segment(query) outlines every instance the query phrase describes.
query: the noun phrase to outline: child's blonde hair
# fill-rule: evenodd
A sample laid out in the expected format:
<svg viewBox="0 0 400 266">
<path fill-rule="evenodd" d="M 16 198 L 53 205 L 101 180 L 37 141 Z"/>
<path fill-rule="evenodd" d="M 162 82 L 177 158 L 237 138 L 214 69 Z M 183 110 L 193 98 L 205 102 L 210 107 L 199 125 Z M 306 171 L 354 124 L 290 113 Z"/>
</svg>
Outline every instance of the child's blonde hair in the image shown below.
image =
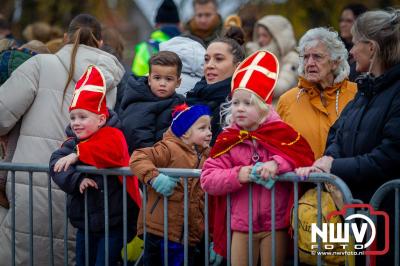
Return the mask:
<svg viewBox="0 0 400 266">
<path fill-rule="evenodd" d="M 232 125 L 233 121 L 232 120 L 232 99 L 227 99 L 226 102 L 225 102 L 221 104 L 220 117 L 220 122 L 223 128 L 227 127 Z M 268 104 L 259 97 L 253 93 L 250 93 L 250 102 L 255 104 L 258 108 L 259 109 L 260 119 L 259 118 L 260 123 L 263 121 L 268 114 L 270 107 Z M 241 89 L 237 89 L 234 93 L 239 90 Z"/>
</svg>

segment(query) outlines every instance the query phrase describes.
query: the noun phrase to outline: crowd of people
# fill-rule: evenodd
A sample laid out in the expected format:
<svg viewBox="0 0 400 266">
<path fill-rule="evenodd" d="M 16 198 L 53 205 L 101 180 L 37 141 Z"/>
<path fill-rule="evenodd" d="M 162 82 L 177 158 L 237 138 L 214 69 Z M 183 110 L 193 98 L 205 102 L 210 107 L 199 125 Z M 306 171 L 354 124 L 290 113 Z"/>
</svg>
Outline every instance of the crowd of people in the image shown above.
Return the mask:
<svg viewBox="0 0 400 266">
<path fill-rule="evenodd" d="M 147 233 L 143 256 L 143 265 L 163 265 L 164 208 L 168 208 L 168 262 L 172 265 L 182 265 L 184 252 L 183 239 L 184 178 L 159 173 L 158 168 L 202 169 L 201 178 L 188 178 L 189 208 L 189 265 L 204 265 L 204 192 L 209 193 L 210 257 L 213 265 L 223 264 L 227 256 L 226 231 L 232 230 L 231 265 L 246 265 L 249 221 L 249 185 L 253 189 L 253 264 L 269 265 L 271 258 L 271 186 L 275 191 L 276 264 L 284 265 L 290 245 L 288 230 L 292 205 L 292 185 L 275 181 L 278 175 L 293 171 L 303 179 L 314 173 L 330 173 L 344 180 L 355 198 L 367 203 L 380 184 L 400 176 L 397 165 L 400 161 L 400 9 L 368 11 L 362 4 L 350 4 L 342 9 L 339 32 L 322 25 L 307 31 L 297 43 L 290 20 L 280 15 L 266 15 L 254 23 L 253 38 L 246 43 L 240 16 L 232 15 L 225 21 L 218 12 L 217 0 L 193 0 L 193 19 L 182 26 L 174 0 L 164 0 L 157 11 L 155 29 L 147 40 L 137 44 L 131 67 L 123 66 L 123 40 L 115 29 L 103 27 L 96 18 L 88 14 L 79 14 L 70 23 L 66 32 L 42 22 L 30 24 L 22 33 L 27 43 L 23 44 L 14 38 L 5 18 L 0 15 L 0 137 L 3 161 L 17 163 L 48 164 L 52 181 L 43 173 L 35 174 L 31 181 L 27 172 L 15 174 L 15 198 L 11 198 L 11 180 L 6 171 L 0 172 L 0 256 L 4 263 L 11 262 L 11 232 L 13 224 L 10 202 L 15 206 L 16 263 L 23 266 L 29 262 L 29 187 L 33 186 L 33 236 L 35 265 L 47 265 L 50 252 L 48 241 L 48 209 L 52 208 L 54 263 L 59 266 L 64 260 L 64 204 L 67 197 L 69 264 L 84 265 L 88 255 L 89 265 L 103 265 L 105 260 L 104 243 L 109 240 L 109 264 L 120 264 L 123 243 L 122 176 L 109 176 L 106 185 L 102 175 L 84 175 L 75 170 L 78 164 L 105 168 L 129 166 L 133 175 L 127 177 L 128 209 L 128 241 L 142 238 L 145 225 Z M 85 253 L 85 193 L 87 193 L 89 236 L 89 254 Z M 109 201 L 109 235 L 105 238 L 104 205 L 105 190 Z M 226 196 L 231 193 L 231 228 L 226 228 Z M 147 189 L 147 208 L 142 208 L 142 189 Z M 393 211 L 393 201 L 389 199 L 382 208 L 389 212 Z M 389 255 L 378 257 L 378 264 L 391 259 L 392 248 Z M 48 186 L 51 186 L 52 203 L 48 206 Z M 168 207 L 164 206 L 163 197 L 168 197 Z"/>
</svg>

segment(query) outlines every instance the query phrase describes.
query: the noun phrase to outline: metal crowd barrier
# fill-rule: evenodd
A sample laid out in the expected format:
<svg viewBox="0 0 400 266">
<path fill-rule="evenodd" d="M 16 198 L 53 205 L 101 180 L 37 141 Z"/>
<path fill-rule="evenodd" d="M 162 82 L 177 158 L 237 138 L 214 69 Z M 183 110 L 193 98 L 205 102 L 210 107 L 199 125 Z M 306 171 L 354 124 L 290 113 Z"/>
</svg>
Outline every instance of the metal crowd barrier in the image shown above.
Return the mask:
<svg viewBox="0 0 400 266">
<path fill-rule="evenodd" d="M 395 242 L 394 255 L 394 265 L 400 265 L 400 255 L 399 257 L 400 243 L 399 239 L 400 237 L 399 233 L 400 225 L 400 212 L 399 199 L 400 195 L 399 191 L 400 187 L 400 179 L 394 179 L 396 180 L 389 181 L 380 186 L 376 191 L 370 201 L 370 205 L 375 209 L 373 210 L 379 210 L 381 204 L 386 196 L 394 190 L 395 196 L 395 200 L 394 219 L 395 223 L 394 230 L 395 230 L 394 235 Z M 374 215 L 372 218 L 376 225 L 377 217 Z"/>
<path fill-rule="evenodd" d="M 306 181 L 300 181 L 298 177 L 293 173 L 288 173 L 278 177 L 278 182 L 292 182 L 294 189 L 294 265 L 297 266 L 298 262 L 297 242 L 298 238 L 298 208 L 299 186 L 299 182 L 309 182 L 317 184 L 318 213 L 318 226 L 321 227 L 322 220 L 321 207 L 321 195 L 323 183 L 330 183 L 334 185 L 342 192 L 344 203 L 353 203 L 352 195 L 346 184 L 339 178 L 332 178 L 332 175 L 324 174 L 312 174 Z M 0 170 L 7 170 L 11 172 L 12 189 L 11 193 L 12 231 L 12 265 L 15 265 L 15 173 L 20 171 L 29 173 L 29 230 L 30 242 L 29 246 L 30 262 L 33 266 L 33 197 L 32 176 L 34 172 L 44 172 L 48 173 L 48 165 L 4 163 L 0 163 Z M 126 167 L 113 169 L 97 169 L 93 167 L 79 166 L 76 171 L 89 174 L 98 174 L 103 175 L 105 188 L 104 194 L 106 195 L 104 199 L 105 213 L 105 235 L 107 240 L 109 235 L 108 220 L 107 175 L 119 175 L 123 176 L 123 236 L 124 258 L 124 265 L 127 266 L 127 212 L 126 176 L 131 174 L 130 169 Z M 196 169 L 173 169 L 161 168 L 159 171 L 170 176 L 184 177 L 184 265 L 188 266 L 188 242 L 189 238 L 188 221 L 188 208 L 189 204 L 188 189 L 188 181 L 187 177 L 200 177 L 200 170 Z M 49 231 L 49 242 L 50 248 L 49 261 L 49 265 L 54 265 L 53 254 L 53 236 L 51 198 L 51 177 L 48 175 Z M 271 190 L 271 207 L 272 245 L 272 256 L 271 264 L 275 266 L 275 253 L 276 249 L 275 244 L 275 191 L 274 186 Z M 164 265 L 168 266 L 168 199 L 164 196 Z M 252 252 L 252 239 L 253 235 L 252 228 L 252 184 L 249 187 L 249 223 L 248 260 L 250 266 L 253 261 Z M 208 196 L 206 192 L 205 197 L 205 265 L 209 265 L 209 251 Z M 64 265 L 68 265 L 68 221 L 65 202 L 65 211 L 64 218 L 65 222 L 64 235 Z M 86 192 L 85 194 L 85 251 L 86 265 L 89 265 L 88 226 Z M 227 265 L 231 265 L 231 229 L 227 231 Z M 227 195 L 227 217 L 226 224 L 228 229 L 230 228 L 230 195 Z M 144 185 L 142 207 L 146 208 L 146 201 L 147 195 L 146 187 Z M 105 241 L 105 251 L 106 265 L 108 265 L 109 252 L 108 249 L 108 241 Z M 144 237 L 144 241 L 146 241 L 145 215 L 143 215 Z M 317 265 L 322 265 L 322 258 L 318 251 Z M 318 250 L 321 251 L 321 240 L 318 236 Z M 398 204 L 398 188 L 397 191 L 396 204 Z"/>
</svg>

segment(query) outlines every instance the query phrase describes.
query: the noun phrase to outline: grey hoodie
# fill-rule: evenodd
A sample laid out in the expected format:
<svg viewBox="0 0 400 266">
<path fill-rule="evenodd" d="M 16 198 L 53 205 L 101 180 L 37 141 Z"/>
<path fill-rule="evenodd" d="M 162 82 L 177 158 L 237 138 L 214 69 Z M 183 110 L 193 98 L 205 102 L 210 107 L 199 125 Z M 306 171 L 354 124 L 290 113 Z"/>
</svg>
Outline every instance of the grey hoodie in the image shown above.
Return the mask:
<svg viewBox="0 0 400 266">
<path fill-rule="evenodd" d="M 199 43 L 189 38 L 185 37 L 178 36 L 160 44 L 160 51 L 168 51 L 175 52 L 180 58 L 182 62 L 182 76 L 181 74 L 182 81 L 180 87 L 175 91 L 179 94 L 182 94 L 186 96 L 186 93 L 193 88 L 196 83 L 200 80 L 203 75 L 205 48 Z"/>
<path fill-rule="evenodd" d="M 253 42 L 247 43 L 246 48 L 247 52 L 250 54 L 258 50 L 269 49 L 266 47 L 260 47 L 258 44 L 257 27 L 261 25 L 267 29 L 271 34 L 277 46 L 279 53 L 274 52 L 278 59 L 280 64 L 279 68 L 280 72 L 278 77 L 278 81 L 274 90 L 274 103 L 276 103 L 279 96 L 296 85 L 298 80 L 297 70 L 299 62 L 299 57 L 296 51 L 296 41 L 291 23 L 285 17 L 278 15 L 267 15 L 256 22 L 254 30 Z"/>
</svg>

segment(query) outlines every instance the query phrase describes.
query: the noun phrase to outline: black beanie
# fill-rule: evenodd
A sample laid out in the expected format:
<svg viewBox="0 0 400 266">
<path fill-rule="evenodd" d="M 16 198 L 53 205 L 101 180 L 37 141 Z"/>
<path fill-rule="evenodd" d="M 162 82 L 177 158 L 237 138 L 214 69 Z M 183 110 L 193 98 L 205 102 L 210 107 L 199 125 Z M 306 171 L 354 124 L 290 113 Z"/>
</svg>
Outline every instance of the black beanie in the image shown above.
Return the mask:
<svg viewBox="0 0 400 266">
<path fill-rule="evenodd" d="M 176 6 L 173 0 L 164 0 L 160 6 L 157 12 L 157 14 L 155 18 L 155 23 L 179 23 L 180 21 L 178 11 Z"/>
</svg>

